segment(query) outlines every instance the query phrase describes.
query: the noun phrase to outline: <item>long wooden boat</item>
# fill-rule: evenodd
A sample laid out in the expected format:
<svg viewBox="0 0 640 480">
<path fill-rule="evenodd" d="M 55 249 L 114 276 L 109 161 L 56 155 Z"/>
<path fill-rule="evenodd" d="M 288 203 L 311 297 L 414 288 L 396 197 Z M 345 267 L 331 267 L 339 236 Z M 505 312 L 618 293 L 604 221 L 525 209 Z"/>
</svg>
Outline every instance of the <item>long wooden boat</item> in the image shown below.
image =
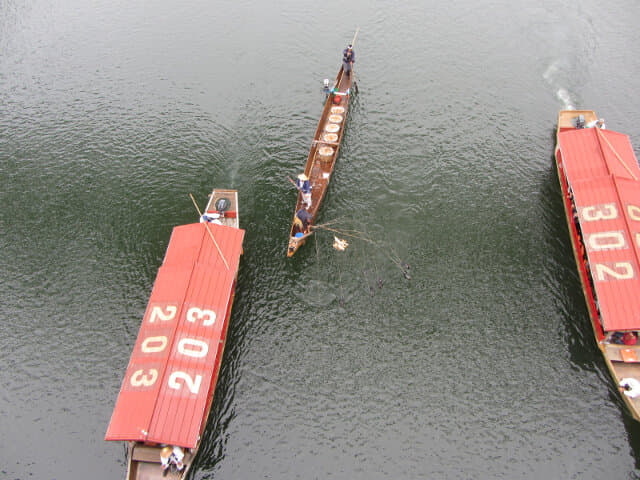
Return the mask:
<svg viewBox="0 0 640 480">
<path fill-rule="evenodd" d="M 311 192 L 312 206 L 308 210 L 312 218 L 310 225 L 314 224 L 320 206 L 327 190 L 338 154 L 344 132 L 354 80 L 353 68 L 350 75 L 345 75 L 341 66 L 334 83 L 334 86 L 327 97 L 319 123 L 315 132 L 305 167 L 304 173 L 309 179 L 312 188 Z M 303 206 L 302 194 L 298 191 L 298 197 L 289 236 L 287 256 L 291 257 L 303 245 L 310 234 L 311 228 L 304 232 L 300 232 L 296 225 L 295 218 L 296 214 Z"/>
<path fill-rule="evenodd" d="M 596 341 L 611 375 L 633 418 L 640 421 L 640 343 L 635 343 L 640 326 L 640 168 L 627 135 L 599 128 L 576 128 L 597 119 L 595 112 L 567 110 L 559 112 L 555 153 L 557 171 L 561 187 L 564 206 L 574 254 Z"/>
<path fill-rule="evenodd" d="M 180 479 L 187 474 L 196 455 L 211 407 L 223 353 L 235 289 L 244 233 L 239 227 L 237 191 L 215 189 L 212 194 L 200 222 L 174 227 L 163 262 L 158 272 L 106 435 L 104 440 L 128 442 L 128 464 L 126 478 L 131 480 Z M 161 452 L 166 446 L 179 448 L 184 454 L 182 470 L 174 466 L 164 473 L 161 464 Z"/>
</svg>

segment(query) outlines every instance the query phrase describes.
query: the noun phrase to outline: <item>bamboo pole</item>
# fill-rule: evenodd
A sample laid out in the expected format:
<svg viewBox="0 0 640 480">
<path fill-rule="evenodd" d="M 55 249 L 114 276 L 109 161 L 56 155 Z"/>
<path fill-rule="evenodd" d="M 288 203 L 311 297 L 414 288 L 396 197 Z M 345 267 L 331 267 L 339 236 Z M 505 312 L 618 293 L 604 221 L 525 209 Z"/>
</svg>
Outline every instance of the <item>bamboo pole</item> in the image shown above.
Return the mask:
<svg viewBox="0 0 640 480">
<path fill-rule="evenodd" d="M 357 29 L 353 38 L 352 42 L 350 43 L 352 47 L 355 45 L 356 38 L 359 32 L 359 27 L 357 27 Z"/>
<path fill-rule="evenodd" d="M 634 180 L 637 180 L 637 178 L 631 170 L 617 152 L 606 137 L 596 125 L 596 130 L 601 138 L 604 139 L 607 144 L 613 152 L 618 160 L 619 160 Z"/>
<path fill-rule="evenodd" d="M 228 271 L 230 268 L 222 252 L 211 231 L 206 221 L 205 220 L 204 224 L 210 237 L 214 243 Z M 190 193 L 189 195 L 200 217 L 202 217 L 202 214 L 192 194 Z"/>
</svg>

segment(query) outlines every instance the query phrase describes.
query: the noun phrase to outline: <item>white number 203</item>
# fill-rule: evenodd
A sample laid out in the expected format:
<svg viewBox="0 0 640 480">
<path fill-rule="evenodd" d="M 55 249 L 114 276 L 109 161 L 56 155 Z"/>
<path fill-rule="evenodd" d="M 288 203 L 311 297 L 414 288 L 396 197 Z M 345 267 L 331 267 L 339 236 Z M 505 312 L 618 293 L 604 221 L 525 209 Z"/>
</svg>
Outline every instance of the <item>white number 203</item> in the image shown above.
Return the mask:
<svg viewBox="0 0 640 480">
<path fill-rule="evenodd" d="M 170 376 L 168 380 L 168 386 L 173 389 L 178 390 L 182 389 L 182 384 L 177 381 L 179 379 L 183 380 L 186 386 L 192 394 L 197 394 L 201 385 L 202 377 L 201 375 L 196 375 L 195 380 L 188 374 L 184 372 L 180 371 L 174 371 Z"/>
</svg>

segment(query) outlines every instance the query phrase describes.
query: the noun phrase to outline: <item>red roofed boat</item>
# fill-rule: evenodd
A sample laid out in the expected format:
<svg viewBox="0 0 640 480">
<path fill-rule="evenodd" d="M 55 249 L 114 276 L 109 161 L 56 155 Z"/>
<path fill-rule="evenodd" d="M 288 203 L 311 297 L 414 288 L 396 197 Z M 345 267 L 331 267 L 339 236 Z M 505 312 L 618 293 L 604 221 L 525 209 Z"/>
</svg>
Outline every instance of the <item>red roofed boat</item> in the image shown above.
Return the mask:
<svg viewBox="0 0 640 480">
<path fill-rule="evenodd" d="M 640 323 L 640 168 L 627 135 L 589 125 L 597 120 L 595 112 L 570 110 L 559 112 L 555 155 L 557 168 L 572 245 L 595 337 L 611 375 L 634 419 L 640 420 L 640 344 L 636 344 Z"/>
<path fill-rule="evenodd" d="M 198 450 L 211 406 L 223 353 L 235 289 L 244 233 L 239 227 L 237 191 L 213 190 L 201 222 L 175 227 L 157 276 L 106 435 L 104 440 L 128 442 L 128 458 L 127 479 L 179 479 L 186 475 Z M 180 471 L 174 466 L 163 475 L 161 464 L 161 451 L 166 446 L 179 448 L 184 455 Z"/>
</svg>

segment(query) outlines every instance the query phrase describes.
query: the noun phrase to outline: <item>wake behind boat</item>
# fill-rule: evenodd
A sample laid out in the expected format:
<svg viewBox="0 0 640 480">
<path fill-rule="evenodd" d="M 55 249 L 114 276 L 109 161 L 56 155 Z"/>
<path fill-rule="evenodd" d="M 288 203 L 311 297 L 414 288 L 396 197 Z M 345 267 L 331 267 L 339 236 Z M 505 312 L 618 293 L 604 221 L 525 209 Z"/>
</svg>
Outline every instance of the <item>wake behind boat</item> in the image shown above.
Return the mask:
<svg viewBox="0 0 640 480">
<path fill-rule="evenodd" d="M 328 92 L 323 111 L 314 136 L 303 174 L 300 175 L 298 184 L 299 192 L 289 237 L 287 256 L 292 257 L 299 248 L 303 245 L 310 234 L 320 206 L 327 190 L 338 154 L 344 132 L 354 80 L 352 64 L 344 61 L 338 73 L 333 86 Z M 349 47 L 355 42 L 356 36 Z M 343 55 L 347 54 L 348 47 Z"/>
<path fill-rule="evenodd" d="M 180 479 L 187 474 L 196 455 L 211 407 L 223 354 L 235 289 L 244 233 L 239 227 L 237 191 L 217 189 L 213 191 L 200 223 L 174 227 L 163 263 L 159 269 L 149 301 L 105 438 L 107 441 L 128 441 L 128 465 L 126 478 L 131 480 Z"/>
<path fill-rule="evenodd" d="M 628 136 L 604 128 L 604 120 L 599 120 L 593 111 L 564 110 L 559 113 L 557 128 L 556 163 L 573 250 L 596 341 L 611 375 L 634 419 L 640 420 L 640 346 L 636 343 L 640 325 L 640 170 Z"/>
</svg>

